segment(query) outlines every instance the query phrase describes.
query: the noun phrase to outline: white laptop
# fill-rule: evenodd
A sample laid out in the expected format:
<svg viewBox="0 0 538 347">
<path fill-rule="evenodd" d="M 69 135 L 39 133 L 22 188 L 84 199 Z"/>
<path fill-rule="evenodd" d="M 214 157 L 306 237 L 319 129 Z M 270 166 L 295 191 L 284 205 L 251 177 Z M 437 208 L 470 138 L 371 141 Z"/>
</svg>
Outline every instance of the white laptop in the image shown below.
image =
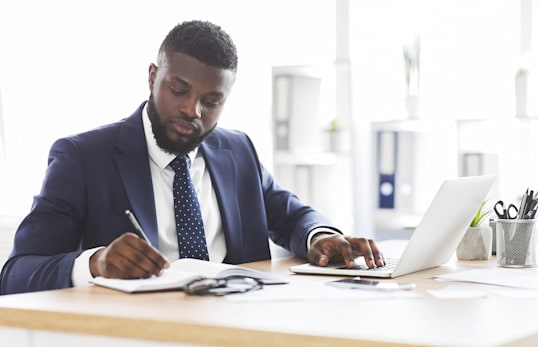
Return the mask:
<svg viewBox="0 0 538 347">
<path fill-rule="evenodd" d="M 312 274 L 392 278 L 445 264 L 454 253 L 481 202 L 485 200 L 496 178 L 495 176 L 473 176 L 445 180 L 442 184 L 428 209 L 413 233 L 405 249 L 397 261 L 388 266 L 371 269 L 367 268 L 362 257 L 357 258 L 355 268 L 349 270 L 344 264 L 337 264 L 321 267 L 308 263 L 290 267 L 291 272 L 302 274 Z"/>
</svg>

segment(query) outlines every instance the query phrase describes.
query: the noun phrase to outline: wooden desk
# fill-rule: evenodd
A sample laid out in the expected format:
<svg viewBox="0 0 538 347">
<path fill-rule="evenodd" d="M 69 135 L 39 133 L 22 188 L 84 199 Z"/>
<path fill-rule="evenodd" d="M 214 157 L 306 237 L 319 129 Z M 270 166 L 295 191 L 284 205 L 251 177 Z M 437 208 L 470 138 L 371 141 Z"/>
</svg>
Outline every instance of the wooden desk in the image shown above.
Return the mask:
<svg viewBox="0 0 538 347">
<path fill-rule="evenodd" d="M 439 288 L 455 283 L 432 280 L 435 275 L 471 268 L 495 266 L 495 259 L 489 261 L 467 262 L 452 261 L 444 266 L 401 277 L 397 280 L 416 282 L 420 298 L 405 299 L 355 300 L 348 301 L 336 300 L 235 303 L 222 298 L 210 297 L 191 297 L 179 292 L 140 294 L 127 294 L 98 287 L 72 288 L 63 290 L 0 296 L 0 331 L 10 331 L 5 326 L 30 333 L 44 331 L 60 332 L 55 346 L 65 346 L 60 341 L 63 333 L 103 336 L 111 340 L 115 337 L 146 340 L 145 346 L 174 346 L 197 345 L 247 347 L 282 346 L 334 347 L 427 345 L 432 346 L 538 346 L 538 299 L 512 299 L 496 296 L 477 299 L 439 300 L 427 293 L 426 289 Z M 302 261 L 290 258 L 247 264 L 254 268 L 295 277 L 287 271 L 289 266 Z M 335 279 L 335 277 L 305 276 L 314 281 Z M 42 346 L 32 337 L 33 342 L 19 346 Z M 99 347 L 118 345 L 102 343 Z"/>
</svg>

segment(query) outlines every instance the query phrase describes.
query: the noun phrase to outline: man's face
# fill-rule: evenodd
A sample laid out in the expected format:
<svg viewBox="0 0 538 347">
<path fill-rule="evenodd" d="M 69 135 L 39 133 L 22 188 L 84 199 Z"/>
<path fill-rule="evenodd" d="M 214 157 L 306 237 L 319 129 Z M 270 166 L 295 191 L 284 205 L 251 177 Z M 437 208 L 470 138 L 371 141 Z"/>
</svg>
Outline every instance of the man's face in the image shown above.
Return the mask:
<svg viewBox="0 0 538 347">
<path fill-rule="evenodd" d="M 211 133 L 217 123 L 225 102 L 230 92 L 236 75 L 233 71 L 209 66 L 185 54 L 178 52 L 169 57 L 167 64 L 158 67 L 151 63 L 149 70 L 149 84 L 151 95 L 148 104 L 148 110 L 154 135 L 159 146 L 167 152 L 178 155 L 187 153 L 193 149 Z"/>
</svg>

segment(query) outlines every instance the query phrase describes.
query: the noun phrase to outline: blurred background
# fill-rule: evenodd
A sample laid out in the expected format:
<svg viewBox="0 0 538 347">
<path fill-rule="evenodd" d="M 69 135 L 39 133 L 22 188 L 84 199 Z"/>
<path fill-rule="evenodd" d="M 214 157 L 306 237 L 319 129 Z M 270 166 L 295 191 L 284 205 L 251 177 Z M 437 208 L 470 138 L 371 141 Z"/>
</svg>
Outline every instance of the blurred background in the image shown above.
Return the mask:
<svg viewBox="0 0 538 347">
<path fill-rule="evenodd" d="M 149 64 L 155 60 L 160 43 L 169 30 L 180 21 L 195 19 L 209 20 L 223 27 L 234 39 L 239 51 L 239 75 L 219 125 L 248 132 L 257 147 L 261 159 L 278 181 L 333 220 L 347 233 L 383 239 L 385 233 L 395 236 L 415 227 L 444 178 L 495 173 L 498 179 L 490 198 L 517 201 L 526 188 L 537 189 L 538 163 L 534 149 L 538 148 L 537 49 L 538 5 L 532 0 L 282 0 L 260 1 L 228 0 L 122 0 L 110 1 L 24 0 L 0 3 L 0 260 L 2 264 L 11 246 L 13 233 L 21 218 L 29 211 L 33 196 L 38 193 L 45 172 L 49 147 L 56 138 L 128 117 L 149 94 L 147 76 Z"/>
</svg>

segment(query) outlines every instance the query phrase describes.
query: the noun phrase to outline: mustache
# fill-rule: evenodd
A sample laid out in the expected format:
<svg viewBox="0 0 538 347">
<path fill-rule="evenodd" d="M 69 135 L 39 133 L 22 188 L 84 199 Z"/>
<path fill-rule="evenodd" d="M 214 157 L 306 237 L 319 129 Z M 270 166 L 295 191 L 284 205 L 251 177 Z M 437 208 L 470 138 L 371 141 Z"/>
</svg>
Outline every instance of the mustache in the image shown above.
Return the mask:
<svg viewBox="0 0 538 347">
<path fill-rule="evenodd" d="M 198 120 L 194 119 L 183 113 L 181 113 L 181 114 L 175 117 L 168 120 L 169 123 L 178 123 L 182 125 L 183 126 L 190 128 L 196 132 L 198 132 L 200 128 L 200 125 Z"/>
</svg>

